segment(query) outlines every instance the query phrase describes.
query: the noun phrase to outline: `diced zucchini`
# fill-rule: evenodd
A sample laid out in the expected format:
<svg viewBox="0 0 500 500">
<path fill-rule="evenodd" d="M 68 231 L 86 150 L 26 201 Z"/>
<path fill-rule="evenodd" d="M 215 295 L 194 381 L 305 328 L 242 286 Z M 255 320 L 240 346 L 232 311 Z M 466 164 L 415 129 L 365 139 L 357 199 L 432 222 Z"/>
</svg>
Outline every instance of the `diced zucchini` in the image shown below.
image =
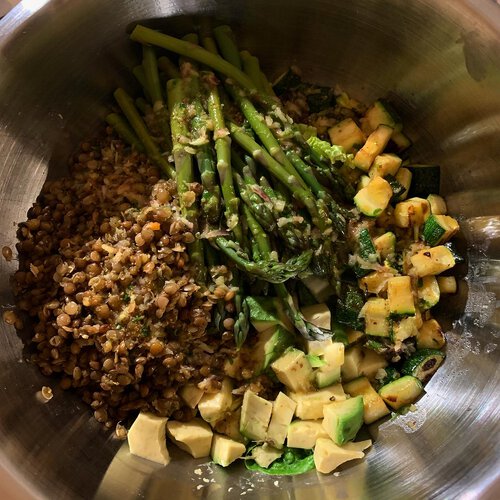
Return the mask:
<svg viewBox="0 0 500 500">
<path fill-rule="evenodd" d="M 398 151 L 400 152 L 404 151 L 409 148 L 412 144 L 411 140 L 402 132 L 400 131 L 394 131 L 391 140 L 396 146 Z"/>
<path fill-rule="evenodd" d="M 380 395 L 375 390 L 366 377 L 362 376 L 344 385 L 345 392 L 352 396 L 363 396 L 364 414 L 364 423 L 369 424 L 389 414 L 390 412 Z"/>
<path fill-rule="evenodd" d="M 371 178 L 367 175 L 362 175 L 359 179 L 357 186 L 357 191 L 359 191 L 364 188 L 368 186 L 368 185 L 371 181 Z"/>
<path fill-rule="evenodd" d="M 354 344 L 359 341 L 362 340 L 365 335 L 364 332 L 357 330 L 352 329 L 348 329 L 347 332 L 347 337 L 348 345 L 350 345 Z"/>
<path fill-rule="evenodd" d="M 418 334 L 417 320 L 416 316 L 409 316 L 411 317 L 402 318 L 401 320 L 393 322 L 392 327 L 392 339 L 394 343 L 402 342 L 408 338 L 417 336 Z"/>
<path fill-rule="evenodd" d="M 354 202 L 359 210 L 364 214 L 371 217 L 378 217 L 387 206 L 393 194 L 392 188 L 388 182 L 381 177 L 375 177 L 368 185 L 357 193 L 354 198 Z"/>
<path fill-rule="evenodd" d="M 415 377 L 406 375 L 383 386 L 379 391 L 379 394 L 386 403 L 394 409 L 397 410 L 416 401 L 423 391 L 423 386 L 419 379 Z"/>
<path fill-rule="evenodd" d="M 412 357 L 405 361 L 402 368 L 402 374 L 407 375 L 411 375 L 417 378 L 424 383 L 428 381 L 437 370 L 444 360 L 445 356 L 444 352 L 434 349 L 422 349 L 416 351 Z"/>
<path fill-rule="evenodd" d="M 369 230 L 366 228 L 362 228 L 358 233 L 358 242 L 359 254 L 361 258 L 372 263 L 377 262 L 378 258 L 377 252 L 372 240 Z"/>
<path fill-rule="evenodd" d="M 410 276 L 396 276 L 389 279 L 387 286 L 388 306 L 391 317 L 398 317 L 414 315 L 415 313 L 415 307 Z"/>
<path fill-rule="evenodd" d="M 423 323 L 422 312 L 421 314 L 420 308 L 417 308 L 416 311 L 415 315 L 416 325 L 418 329 L 420 329 Z"/>
<path fill-rule="evenodd" d="M 374 294 L 378 295 L 379 294 L 386 291 L 387 287 L 388 280 L 393 277 L 397 272 L 391 268 L 385 267 L 380 270 L 374 271 L 358 280 L 359 288 L 367 293 Z"/>
<path fill-rule="evenodd" d="M 430 215 L 430 207 L 428 201 L 422 198 L 412 198 L 407 200 L 397 203 L 395 207 L 394 214 L 395 224 L 399 227 L 403 228 L 416 227 L 420 227 Z"/>
<path fill-rule="evenodd" d="M 385 299 L 381 298 L 369 298 L 362 310 L 361 315 L 365 320 L 365 332 L 367 335 L 380 336 L 386 337 L 390 335 L 388 319 L 388 307 Z"/>
<path fill-rule="evenodd" d="M 439 349 L 443 347 L 446 343 L 444 335 L 440 325 L 437 320 L 433 319 L 425 321 L 419 330 L 417 336 L 417 345 L 418 349 Z"/>
<path fill-rule="evenodd" d="M 428 245 L 433 246 L 446 242 L 458 232 L 459 228 L 458 222 L 452 217 L 445 215 L 436 215 L 432 214 L 426 221 L 422 231 L 422 238 Z"/>
<path fill-rule="evenodd" d="M 295 392 L 309 392 L 312 388 L 313 370 L 304 352 L 290 347 L 280 358 L 273 362 L 271 366 L 277 377 L 286 387 Z"/>
<path fill-rule="evenodd" d="M 445 246 L 437 246 L 435 247 L 422 250 L 410 257 L 410 259 L 412 266 L 412 270 L 417 276 L 421 277 L 440 274 L 442 272 L 452 268 L 455 264 L 455 259 L 451 251 Z"/>
<path fill-rule="evenodd" d="M 409 196 L 426 198 L 430 194 L 440 192 L 440 167 L 436 165 L 412 165 L 406 167 L 412 171 L 413 179 L 409 192 Z"/>
<path fill-rule="evenodd" d="M 385 376 L 380 382 L 382 386 L 387 384 L 395 380 L 400 378 L 400 374 L 398 370 L 392 366 L 391 366 L 384 368 L 385 372 Z"/>
<path fill-rule="evenodd" d="M 362 126 L 365 133 L 370 133 L 380 125 L 386 125 L 397 131 L 402 131 L 402 124 L 401 120 L 392 106 L 386 100 L 376 100 L 373 104 L 367 111 L 365 115 L 362 119 Z"/>
<path fill-rule="evenodd" d="M 359 314 L 364 304 L 364 299 L 359 289 L 348 284 L 342 291 L 341 295 L 337 300 L 335 315 L 336 320 L 341 324 L 348 326 L 355 329 L 361 329 L 363 323 L 359 318 Z"/>
<path fill-rule="evenodd" d="M 387 232 L 374 239 L 374 245 L 381 258 L 382 259 L 391 258 L 395 254 L 396 246 L 396 235 L 392 232 Z"/>
<path fill-rule="evenodd" d="M 454 242 L 450 241 L 446 243 L 445 242 L 443 246 L 449 250 L 455 261 L 455 263 L 461 263 L 465 261 L 463 257 L 458 251 Z"/>
<path fill-rule="evenodd" d="M 435 306 L 439 302 L 440 298 L 440 289 L 437 280 L 435 276 L 426 276 L 417 280 L 417 291 L 419 307 L 423 310 L 427 310 Z"/>
<path fill-rule="evenodd" d="M 452 294 L 456 293 L 457 289 L 457 284 L 455 276 L 437 276 L 437 280 L 439 288 L 441 294 Z"/>
<path fill-rule="evenodd" d="M 353 164 L 361 170 L 367 172 L 372 164 L 376 156 L 382 153 L 390 139 L 394 129 L 386 125 L 379 125 L 369 136 L 361 149 L 357 153 L 354 158 Z"/>
<path fill-rule="evenodd" d="M 347 118 L 338 123 L 329 129 L 328 131 L 332 144 L 341 146 L 347 153 L 350 153 L 354 150 L 358 150 L 365 142 L 365 136 L 354 120 Z"/>
<path fill-rule="evenodd" d="M 395 176 L 396 180 L 405 188 L 405 192 L 401 195 L 399 197 L 400 200 L 404 200 L 407 198 L 412 181 L 412 174 L 410 170 L 406 168 L 400 168 Z"/>
<path fill-rule="evenodd" d="M 393 196 L 391 198 L 391 202 L 397 202 L 401 200 L 405 196 L 402 196 L 406 194 L 406 189 L 403 185 L 398 182 L 396 178 L 392 175 L 389 174 L 385 176 L 385 178 L 390 185 L 393 192 Z"/>
<path fill-rule="evenodd" d="M 426 198 L 429 202 L 431 209 L 431 213 L 435 215 L 445 215 L 447 212 L 447 206 L 444 198 L 436 194 L 431 194 Z"/>
<path fill-rule="evenodd" d="M 398 156 L 390 153 L 379 154 L 375 159 L 370 169 L 368 174 L 371 179 L 377 176 L 385 177 L 386 175 L 390 175 L 395 176 L 397 172 L 401 165 L 402 161 Z"/>
</svg>

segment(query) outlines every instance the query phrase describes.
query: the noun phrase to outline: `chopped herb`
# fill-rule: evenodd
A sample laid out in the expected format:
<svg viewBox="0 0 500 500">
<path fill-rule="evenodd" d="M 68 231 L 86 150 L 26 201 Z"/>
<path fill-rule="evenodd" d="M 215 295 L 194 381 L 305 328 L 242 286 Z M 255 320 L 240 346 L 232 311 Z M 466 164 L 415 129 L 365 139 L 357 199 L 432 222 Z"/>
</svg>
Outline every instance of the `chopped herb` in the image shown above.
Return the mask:
<svg viewBox="0 0 500 500">
<path fill-rule="evenodd" d="M 144 320 L 144 316 L 142 315 L 137 315 L 132 318 L 132 322 L 137 323 L 139 323 L 143 321 Z"/>
</svg>

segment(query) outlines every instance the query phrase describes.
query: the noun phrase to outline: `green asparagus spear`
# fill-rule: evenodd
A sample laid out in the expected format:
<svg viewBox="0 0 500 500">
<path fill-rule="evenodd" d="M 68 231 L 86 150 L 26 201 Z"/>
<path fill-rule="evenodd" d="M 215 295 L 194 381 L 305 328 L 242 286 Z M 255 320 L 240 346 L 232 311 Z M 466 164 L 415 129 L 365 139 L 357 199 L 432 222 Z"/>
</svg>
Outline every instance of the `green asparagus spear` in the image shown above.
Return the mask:
<svg viewBox="0 0 500 500">
<path fill-rule="evenodd" d="M 143 92 L 146 98 L 151 102 L 152 98 L 151 99 L 151 94 L 146 78 L 144 71 L 144 69 L 142 65 L 138 65 L 133 68 L 132 71 L 133 74 L 143 89 Z"/>
<path fill-rule="evenodd" d="M 252 176 L 247 173 L 243 178 L 239 173 L 235 172 L 234 174 L 234 178 L 238 187 L 240 196 L 244 203 L 253 213 L 262 225 L 270 232 L 274 231 L 276 227 L 276 223 L 272 208 L 272 202 L 263 191 Z"/>
<path fill-rule="evenodd" d="M 147 44 L 151 44 L 193 59 L 231 78 L 245 88 L 249 90 L 256 90 L 255 86 L 250 78 L 242 71 L 219 56 L 214 54 L 199 46 L 156 31 L 141 25 L 137 25 L 134 29 L 130 36 L 132 40 Z"/>
<path fill-rule="evenodd" d="M 262 83 L 262 79 L 259 60 L 249 52 L 245 50 L 240 51 L 240 57 L 243 64 L 243 69 L 245 73 L 249 76 L 255 85 L 256 88 L 261 92 L 265 92 Z"/>
<path fill-rule="evenodd" d="M 167 87 L 167 93 L 169 105 L 171 112 L 171 125 L 173 144 L 173 153 L 176 171 L 177 190 L 182 213 L 185 218 L 195 226 L 198 218 L 198 210 L 196 202 L 190 189 L 190 185 L 194 180 L 192 156 L 186 149 L 186 145 L 182 143 L 182 138 L 187 137 L 188 133 L 186 110 L 186 106 L 183 101 L 185 92 L 184 87 L 184 82 L 179 79 L 168 80 Z M 199 282 L 205 282 L 205 277 L 204 252 L 202 243 L 200 239 L 196 238 L 194 242 L 188 247 L 191 261 L 196 267 L 196 272 Z"/>
<path fill-rule="evenodd" d="M 224 119 L 218 90 L 215 75 L 211 73 L 204 78 L 207 91 L 207 103 L 210 117 L 213 123 L 215 147 L 217 158 L 217 169 L 221 186 L 221 190 L 225 205 L 225 216 L 228 227 L 233 233 L 236 239 L 241 245 L 243 242 L 243 233 L 239 221 L 239 200 L 235 193 L 231 164 L 231 140 Z"/>
<path fill-rule="evenodd" d="M 309 190 L 300 185 L 295 176 L 288 174 L 280 163 L 279 163 L 268 153 L 259 146 L 242 128 L 230 122 L 230 132 L 235 141 L 278 180 L 289 189 L 294 197 L 305 206 L 311 216 L 314 225 L 319 228 L 323 235 L 326 236 L 331 232 L 331 222 L 327 215 L 320 212 L 317 205 L 317 201 Z"/>
<path fill-rule="evenodd" d="M 114 96 L 127 119 L 142 143 L 148 155 L 162 170 L 167 177 L 171 178 L 175 178 L 175 171 L 165 158 L 161 154 L 157 146 L 150 135 L 144 122 L 137 110 L 131 97 L 123 89 L 119 88 L 114 92 Z"/>
<path fill-rule="evenodd" d="M 156 56 L 154 48 L 143 44 L 143 61 L 142 65 L 146 82 L 151 96 L 151 102 L 154 108 L 158 103 L 163 103 L 163 98 L 160 81 Z"/>
<path fill-rule="evenodd" d="M 286 308 L 288 316 L 296 328 L 305 339 L 312 340 L 319 340 L 331 337 L 331 332 L 326 331 L 317 327 L 306 321 L 300 312 L 296 307 L 293 298 L 288 291 L 285 284 L 282 282 L 274 285 L 277 294 L 282 300 Z M 245 207 L 245 215 L 250 230 L 259 247 L 261 255 L 265 258 L 269 258 L 271 251 L 270 243 L 268 237 L 249 210 Z"/>
<path fill-rule="evenodd" d="M 180 73 L 177 67 L 169 58 L 165 56 L 158 57 L 158 65 L 159 69 L 163 72 L 168 79 L 174 79 L 180 77 Z"/>
<path fill-rule="evenodd" d="M 244 96 L 242 91 L 231 84 L 227 84 L 227 88 L 232 97 L 236 101 L 244 115 L 259 138 L 269 153 L 275 160 L 281 164 L 283 169 L 290 175 L 294 176 L 299 184 L 305 189 L 306 185 L 286 156 L 280 145 L 267 125 L 264 118 L 257 110 L 249 99 Z"/>
<path fill-rule="evenodd" d="M 223 58 L 234 66 L 240 70 L 242 69 L 240 54 L 234 39 L 234 36 L 230 27 L 226 25 L 222 25 L 214 28 L 214 35 Z"/>
<path fill-rule="evenodd" d="M 271 283 L 281 283 L 303 272 L 308 267 L 312 257 L 312 250 L 308 250 L 283 262 L 269 260 L 251 261 L 248 256 L 237 243 L 221 236 L 217 236 L 214 240 L 220 250 L 237 265 L 237 267 L 251 275 Z"/>
<path fill-rule="evenodd" d="M 106 120 L 109 125 L 113 127 L 113 128 L 119 136 L 138 151 L 141 152 L 145 152 L 144 147 L 135 133 L 126 121 L 121 115 L 115 113 L 111 113 L 106 116 Z"/>
</svg>

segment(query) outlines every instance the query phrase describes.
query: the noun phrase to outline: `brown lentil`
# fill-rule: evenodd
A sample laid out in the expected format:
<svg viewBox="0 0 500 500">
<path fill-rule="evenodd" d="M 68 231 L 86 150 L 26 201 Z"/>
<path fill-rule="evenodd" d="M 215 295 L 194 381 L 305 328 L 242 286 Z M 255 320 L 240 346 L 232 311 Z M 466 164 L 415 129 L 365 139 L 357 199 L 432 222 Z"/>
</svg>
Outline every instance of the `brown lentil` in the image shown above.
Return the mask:
<svg viewBox="0 0 500 500">
<path fill-rule="evenodd" d="M 17 307 L 29 315 L 34 323 L 32 360 L 46 376 L 60 376 L 60 388 L 76 390 L 85 403 L 93 407 L 95 418 L 109 428 L 115 427 L 115 435 L 123 440 L 127 431 L 120 422 L 140 410 L 187 420 L 194 418 L 194 412 L 186 407 L 177 392 L 188 381 L 210 392 L 220 391 L 225 360 L 237 356 L 231 331 L 235 321 L 229 317 L 224 320 L 224 332 L 215 335 L 207 330 L 213 305 L 223 298 L 228 314 L 234 313 L 234 291 L 226 288 L 232 276 L 227 266 L 217 266 L 217 287 L 206 290 L 196 284 L 192 275 L 186 246 L 195 240 L 196 230 L 183 219 L 178 202 L 175 181 L 159 180 L 160 172 L 141 155 L 129 150 L 109 132 L 106 138 L 83 144 L 81 153 L 76 155 L 68 177 L 47 181 L 29 214 L 29 219 L 18 227 L 19 269 L 12 280 Z M 193 184 L 185 199 L 191 204 L 201 193 L 201 186 Z M 3 318 L 8 324 L 22 325 L 14 311 L 4 311 Z"/>
</svg>

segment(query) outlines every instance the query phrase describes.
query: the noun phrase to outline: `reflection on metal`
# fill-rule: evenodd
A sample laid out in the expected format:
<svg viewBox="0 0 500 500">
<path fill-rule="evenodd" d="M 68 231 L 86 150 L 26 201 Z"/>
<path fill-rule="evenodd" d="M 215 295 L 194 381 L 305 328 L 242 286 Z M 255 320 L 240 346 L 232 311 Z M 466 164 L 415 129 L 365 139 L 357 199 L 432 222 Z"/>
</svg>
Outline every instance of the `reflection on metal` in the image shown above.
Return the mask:
<svg viewBox="0 0 500 500">
<path fill-rule="evenodd" d="M 194 15 L 202 12 L 234 25 L 243 45 L 260 56 L 264 68 L 275 75 L 296 62 L 311 79 L 323 83 L 336 83 L 367 102 L 387 93 L 396 97 L 407 131 L 413 141 L 412 159 L 437 162 L 443 166 L 443 191 L 450 195 L 449 208 L 464 220 L 464 246 L 469 246 L 469 264 L 464 267 L 458 295 L 448 298 L 442 306 L 449 320 L 447 361 L 427 387 L 417 406 L 418 416 L 426 415 L 422 426 L 409 434 L 401 423 L 369 427 L 377 442 L 364 461 L 346 464 L 337 475 L 321 476 L 315 472 L 299 477 L 272 477 L 248 472 L 242 465 L 228 471 L 190 458 L 179 451 L 168 467 L 162 469 L 128 455 L 126 448 L 93 422 L 86 407 L 76 398 L 57 390 L 55 382 L 44 378 L 25 361 L 22 344 L 10 327 L 0 323 L 0 465 L 17 476 L 0 482 L 14 489 L 17 480 L 45 498 L 159 499 L 168 497 L 189 498 L 247 498 L 320 499 L 480 498 L 488 490 L 491 498 L 500 497 L 493 489 L 500 472 L 500 396 L 497 389 L 500 381 L 500 320 L 498 310 L 500 258 L 499 222 L 500 218 L 500 58 L 500 7 L 488 0 L 350 0 L 240 0 L 160 1 L 106 0 L 34 0 L 15 9 L 0 24 L 0 245 L 14 244 L 16 224 L 23 219 L 47 175 L 53 177 L 64 173 L 67 156 L 81 139 L 91 132 L 105 112 L 111 90 L 120 85 L 131 86 L 128 72 L 136 58 L 124 33 L 138 19 L 180 35 L 191 29 Z M 15 265 L 1 260 L 0 299 L 3 307 L 12 302 L 8 282 Z M 35 393 L 44 385 L 52 386 L 55 396 L 47 405 L 36 403 Z M 465 310 L 471 314 L 456 321 Z"/>
</svg>

